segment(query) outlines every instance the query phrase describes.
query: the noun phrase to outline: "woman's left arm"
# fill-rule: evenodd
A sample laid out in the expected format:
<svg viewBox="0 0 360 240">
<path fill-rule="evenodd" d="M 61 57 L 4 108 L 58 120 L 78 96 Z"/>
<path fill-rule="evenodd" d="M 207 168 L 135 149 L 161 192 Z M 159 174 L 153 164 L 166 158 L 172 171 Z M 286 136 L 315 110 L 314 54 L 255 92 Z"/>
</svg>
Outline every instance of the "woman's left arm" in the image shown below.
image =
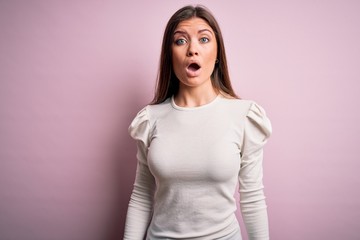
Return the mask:
<svg viewBox="0 0 360 240">
<path fill-rule="evenodd" d="M 265 240 L 269 239 L 269 234 L 267 208 L 263 188 L 263 147 L 272 131 L 271 124 L 264 111 L 260 106 L 252 102 L 245 120 L 243 141 L 241 151 L 241 166 L 239 174 L 240 207 L 240 208 L 249 238 L 249 240 Z"/>
</svg>

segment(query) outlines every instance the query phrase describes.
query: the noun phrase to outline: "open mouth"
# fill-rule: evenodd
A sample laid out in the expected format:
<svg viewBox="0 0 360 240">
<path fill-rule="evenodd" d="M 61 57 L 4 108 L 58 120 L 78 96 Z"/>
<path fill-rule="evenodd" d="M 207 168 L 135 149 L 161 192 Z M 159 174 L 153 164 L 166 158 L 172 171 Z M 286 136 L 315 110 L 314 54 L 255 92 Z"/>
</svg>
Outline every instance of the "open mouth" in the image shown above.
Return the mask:
<svg viewBox="0 0 360 240">
<path fill-rule="evenodd" d="M 188 70 L 195 72 L 196 71 L 200 69 L 200 65 L 199 65 L 196 63 L 192 63 L 188 66 Z"/>
</svg>

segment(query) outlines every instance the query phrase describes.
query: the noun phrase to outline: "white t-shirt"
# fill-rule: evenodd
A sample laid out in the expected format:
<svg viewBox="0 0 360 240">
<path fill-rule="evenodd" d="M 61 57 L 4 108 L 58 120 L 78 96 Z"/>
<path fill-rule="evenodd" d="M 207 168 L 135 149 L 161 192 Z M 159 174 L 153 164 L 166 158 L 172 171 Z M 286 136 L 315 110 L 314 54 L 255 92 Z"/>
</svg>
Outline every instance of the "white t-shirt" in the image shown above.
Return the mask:
<svg viewBox="0 0 360 240">
<path fill-rule="evenodd" d="M 198 107 L 188 108 L 177 106 L 172 97 L 160 104 L 147 106 L 139 112 L 129 127 L 130 134 L 137 142 L 138 150 L 137 155 L 138 163 L 135 182 L 128 209 L 124 239 L 129 240 L 141 240 L 145 237 L 150 240 L 165 239 L 234 239 L 235 234 L 239 236 L 239 225 L 235 216 L 236 206 L 234 194 L 239 183 L 241 213 L 250 239 L 269 239 L 268 220 L 262 180 L 263 176 L 262 162 L 263 158 L 263 147 L 271 132 L 271 124 L 264 111 L 257 103 L 247 100 L 229 99 L 220 95 L 210 103 Z"/>
</svg>

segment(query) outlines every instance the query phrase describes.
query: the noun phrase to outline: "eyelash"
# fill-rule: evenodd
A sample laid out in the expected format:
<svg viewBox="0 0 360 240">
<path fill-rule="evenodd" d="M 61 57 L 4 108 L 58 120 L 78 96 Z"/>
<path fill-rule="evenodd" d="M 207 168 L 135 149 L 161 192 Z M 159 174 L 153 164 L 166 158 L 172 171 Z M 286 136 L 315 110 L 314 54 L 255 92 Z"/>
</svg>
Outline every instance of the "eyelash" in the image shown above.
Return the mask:
<svg viewBox="0 0 360 240">
<path fill-rule="evenodd" d="M 205 37 L 203 37 L 199 40 L 203 43 L 206 43 L 210 41 L 209 38 Z"/>
<path fill-rule="evenodd" d="M 188 40 L 182 38 L 175 41 L 175 43 L 176 45 L 181 46 L 179 45 L 184 45 L 187 41 Z M 202 43 L 208 43 L 210 41 L 209 38 L 205 37 L 201 37 L 199 41 Z"/>
<path fill-rule="evenodd" d="M 185 39 L 179 39 L 175 41 L 175 44 L 178 45 L 183 45 L 187 42 L 186 41 Z"/>
</svg>

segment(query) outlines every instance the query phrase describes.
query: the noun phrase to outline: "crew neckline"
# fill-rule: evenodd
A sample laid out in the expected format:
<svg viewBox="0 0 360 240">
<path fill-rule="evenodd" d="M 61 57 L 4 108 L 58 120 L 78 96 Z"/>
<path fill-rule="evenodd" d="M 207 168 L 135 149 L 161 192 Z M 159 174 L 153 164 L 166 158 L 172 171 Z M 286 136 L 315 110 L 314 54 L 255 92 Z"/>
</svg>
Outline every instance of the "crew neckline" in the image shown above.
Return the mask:
<svg viewBox="0 0 360 240">
<path fill-rule="evenodd" d="M 171 97 L 171 104 L 173 108 L 178 110 L 185 111 L 191 111 L 198 110 L 210 107 L 212 105 L 217 102 L 220 98 L 220 94 L 218 94 L 214 99 L 207 103 L 206 104 L 194 107 L 183 107 L 179 106 L 175 103 L 174 96 Z"/>
</svg>

